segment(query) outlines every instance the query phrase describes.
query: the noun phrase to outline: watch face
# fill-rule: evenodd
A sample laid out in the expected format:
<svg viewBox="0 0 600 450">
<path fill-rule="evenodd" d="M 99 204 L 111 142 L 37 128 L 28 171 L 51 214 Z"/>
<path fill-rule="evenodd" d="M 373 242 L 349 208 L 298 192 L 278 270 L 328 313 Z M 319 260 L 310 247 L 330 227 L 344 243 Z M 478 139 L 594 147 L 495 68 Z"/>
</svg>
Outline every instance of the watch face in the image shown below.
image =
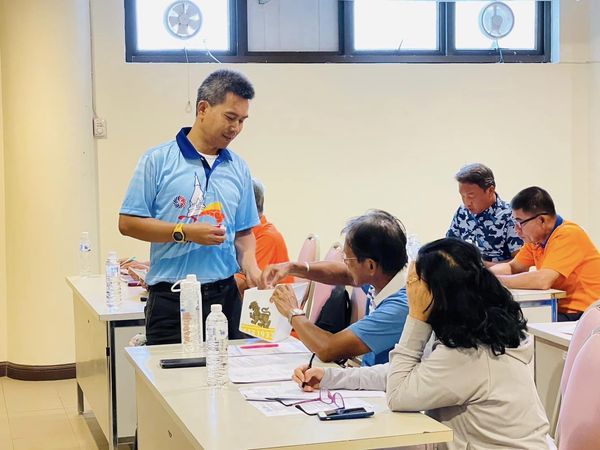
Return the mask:
<svg viewBox="0 0 600 450">
<path fill-rule="evenodd" d="M 184 240 L 184 236 L 182 232 L 177 231 L 173 233 L 173 239 L 177 242 L 181 242 Z"/>
</svg>

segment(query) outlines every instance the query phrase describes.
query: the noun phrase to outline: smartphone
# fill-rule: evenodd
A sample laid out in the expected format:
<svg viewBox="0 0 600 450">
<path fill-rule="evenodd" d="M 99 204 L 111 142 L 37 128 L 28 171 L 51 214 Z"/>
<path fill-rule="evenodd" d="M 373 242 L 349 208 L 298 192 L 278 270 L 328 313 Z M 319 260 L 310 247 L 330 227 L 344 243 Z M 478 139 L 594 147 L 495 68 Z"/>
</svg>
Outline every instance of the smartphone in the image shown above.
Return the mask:
<svg viewBox="0 0 600 450">
<path fill-rule="evenodd" d="M 160 359 L 160 364 L 161 368 L 166 369 L 176 368 L 193 367 L 202 367 L 206 366 L 206 357 L 196 357 L 194 358 L 186 358 L 164 359 Z"/>
<path fill-rule="evenodd" d="M 333 410 L 319 412 L 318 416 L 320 420 L 339 420 L 346 419 L 365 418 L 374 415 L 374 411 L 369 411 L 362 407 L 356 408 L 341 408 Z"/>
</svg>

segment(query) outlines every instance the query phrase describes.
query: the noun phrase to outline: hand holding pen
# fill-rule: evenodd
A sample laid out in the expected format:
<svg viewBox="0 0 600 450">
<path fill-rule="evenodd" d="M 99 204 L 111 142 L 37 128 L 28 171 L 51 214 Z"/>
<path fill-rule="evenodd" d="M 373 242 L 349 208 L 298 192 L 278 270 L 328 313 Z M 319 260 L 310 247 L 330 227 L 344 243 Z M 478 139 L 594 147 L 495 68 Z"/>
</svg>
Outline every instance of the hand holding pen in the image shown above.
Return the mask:
<svg viewBox="0 0 600 450">
<path fill-rule="evenodd" d="M 293 376 L 293 380 L 305 391 L 309 392 L 317 390 L 320 388 L 320 383 L 324 375 L 324 369 L 320 367 L 311 367 L 315 356 L 315 354 L 313 354 L 308 365 L 301 366 L 295 369 Z"/>
</svg>

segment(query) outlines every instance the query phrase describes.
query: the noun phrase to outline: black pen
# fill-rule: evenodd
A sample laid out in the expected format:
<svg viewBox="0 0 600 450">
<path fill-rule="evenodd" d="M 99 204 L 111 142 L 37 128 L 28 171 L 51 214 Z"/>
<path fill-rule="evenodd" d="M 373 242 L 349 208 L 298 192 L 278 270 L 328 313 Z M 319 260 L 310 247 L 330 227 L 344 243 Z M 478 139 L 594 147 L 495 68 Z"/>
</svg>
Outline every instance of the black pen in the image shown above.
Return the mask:
<svg viewBox="0 0 600 450">
<path fill-rule="evenodd" d="M 311 368 L 312 366 L 313 361 L 315 357 L 315 353 L 313 353 L 310 359 L 307 370 Z M 306 380 L 305 382 L 304 380 L 301 387 L 304 388 L 307 384 Z"/>
</svg>

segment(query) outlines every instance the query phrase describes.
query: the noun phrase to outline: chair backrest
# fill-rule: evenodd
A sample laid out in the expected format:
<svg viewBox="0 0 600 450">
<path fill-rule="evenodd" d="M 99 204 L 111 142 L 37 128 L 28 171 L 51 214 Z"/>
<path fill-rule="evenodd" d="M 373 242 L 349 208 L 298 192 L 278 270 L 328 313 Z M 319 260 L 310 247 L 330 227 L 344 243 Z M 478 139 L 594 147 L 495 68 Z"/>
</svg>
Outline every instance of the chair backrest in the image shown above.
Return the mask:
<svg viewBox="0 0 600 450">
<path fill-rule="evenodd" d="M 560 411 L 559 430 L 559 450 L 575 450 L 599 448 L 600 443 L 600 383 L 597 376 L 600 372 L 600 329 L 596 329 L 582 345 L 573 362 L 570 374 L 564 392 Z"/>
<path fill-rule="evenodd" d="M 309 234 L 305 240 L 301 248 L 298 256 L 297 261 L 301 263 L 318 261 L 319 257 L 319 237 L 314 234 Z"/>
<path fill-rule="evenodd" d="M 307 315 L 310 321 L 315 323 L 325 303 L 330 296 L 335 286 L 316 282 L 315 285 L 311 303 L 308 308 Z M 325 257 L 324 261 L 328 261 L 343 262 L 344 256 L 342 247 L 337 241 L 330 248 Z"/>
<path fill-rule="evenodd" d="M 568 350 L 561 379 L 560 392 L 563 394 L 568 383 L 573 364 L 581 348 L 587 340 L 591 333 L 596 329 L 600 327 L 600 300 L 590 305 L 579 320 L 571 339 Z"/>
<path fill-rule="evenodd" d="M 351 319 L 351 324 L 361 319 L 365 316 L 366 310 L 366 306 L 367 296 L 361 287 L 354 287 L 350 298 L 352 306 Z"/>
</svg>

